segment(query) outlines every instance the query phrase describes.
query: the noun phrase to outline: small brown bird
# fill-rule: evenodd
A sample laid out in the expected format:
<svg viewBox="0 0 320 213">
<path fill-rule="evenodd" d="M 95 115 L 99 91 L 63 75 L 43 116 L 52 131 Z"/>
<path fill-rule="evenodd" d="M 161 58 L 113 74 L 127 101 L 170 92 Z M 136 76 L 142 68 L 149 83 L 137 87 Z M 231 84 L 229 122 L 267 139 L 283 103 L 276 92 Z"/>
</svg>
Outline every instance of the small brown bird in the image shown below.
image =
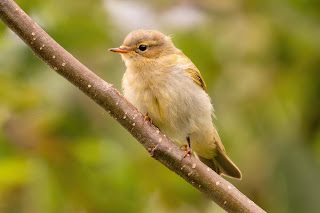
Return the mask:
<svg viewBox="0 0 320 213">
<path fill-rule="evenodd" d="M 143 113 L 148 115 L 157 127 L 172 140 L 183 146 L 188 147 L 188 150 L 193 150 L 196 157 L 218 173 L 234 178 L 241 179 L 242 175 L 238 168 L 227 155 L 217 131 L 212 122 L 213 112 L 213 108 L 210 97 L 208 96 L 205 83 L 199 71 L 187 56 L 184 55 L 182 51 L 176 48 L 169 37 L 158 31 L 150 30 L 138 30 L 130 33 L 119 48 L 113 48 L 108 50 L 120 53 L 124 61 L 127 68 L 122 81 L 124 96 Z"/>
</svg>

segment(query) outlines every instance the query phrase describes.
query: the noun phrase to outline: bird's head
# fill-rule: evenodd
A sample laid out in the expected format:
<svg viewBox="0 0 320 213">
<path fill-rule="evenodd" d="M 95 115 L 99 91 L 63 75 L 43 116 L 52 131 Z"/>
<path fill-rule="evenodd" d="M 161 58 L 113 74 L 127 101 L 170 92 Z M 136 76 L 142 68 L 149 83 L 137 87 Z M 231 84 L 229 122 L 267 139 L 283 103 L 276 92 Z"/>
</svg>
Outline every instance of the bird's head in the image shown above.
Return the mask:
<svg viewBox="0 0 320 213">
<path fill-rule="evenodd" d="M 112 48 L 108 50 L 110 51 L 120 53 L 123 59 L 127 65 L 133 63 L 145 63 L 150 60 L 176 53 L 179 51 L 173 44 L 170 37 L 158 31 L 154 30 L 138 30 L 132 32 L 128 34 L 123 43 L 119 48 Z"/>
</svg>

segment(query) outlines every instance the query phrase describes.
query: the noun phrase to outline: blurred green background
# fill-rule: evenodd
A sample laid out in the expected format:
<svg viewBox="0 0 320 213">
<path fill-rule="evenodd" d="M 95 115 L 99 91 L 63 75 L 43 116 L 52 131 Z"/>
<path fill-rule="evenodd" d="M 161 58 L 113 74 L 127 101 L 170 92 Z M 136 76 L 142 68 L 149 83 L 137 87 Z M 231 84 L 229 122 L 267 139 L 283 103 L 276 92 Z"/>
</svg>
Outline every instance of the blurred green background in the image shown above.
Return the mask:
<svg viewBox="0 0 320 213">
<path fill-rule="evenodd" d="M 16 0 L 19 5 L 60 44 L 94 72 L 121 90 L 120 82 L 125 69 L 119 55 L 106 51 L 111 47 L 118 47 L 129 32 L 134 29 L 157 29 L 173 37 L 174 42 L 199 68 L 207 84 L 208 93 L 212 98 L 218 119 L 215 123 L 229 155 L 243 172 L 243 181 L 230 180 L 237 188 L 268 212 L 320 212 L 320 6 L 317 0 L 248 1 L 242 0 L 167 1 L 67 0 Z M 150 157 L 138 142 L 98 106 L 71 84 L 51 70 L 41 61 L 1 22 L 0 27 L 0 212 L 11 213 L 57 213 L 143 212 L 170 213 L 225 212 L 176 175 Z"/>
</svg>

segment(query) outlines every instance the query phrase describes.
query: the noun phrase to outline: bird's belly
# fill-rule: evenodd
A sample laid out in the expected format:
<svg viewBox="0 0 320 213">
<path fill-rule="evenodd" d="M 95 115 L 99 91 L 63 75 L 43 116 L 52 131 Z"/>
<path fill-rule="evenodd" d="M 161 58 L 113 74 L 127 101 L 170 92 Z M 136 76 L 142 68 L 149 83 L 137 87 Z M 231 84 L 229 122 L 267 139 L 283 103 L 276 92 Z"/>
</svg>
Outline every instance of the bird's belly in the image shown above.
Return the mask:
<svg viewBox="0 0 320 213">
<path fill-rule="evenodd" d="M 148 89 L 146 88 L 142 90 L 139 90 L 139 92 L 133 92 L 136 90 L 133 88 L 131 88 L 129 93 L 125 91 L 125 97 L 143 114 L 149 113 L 148 114 L 148 115 L 151 119 L 154 125 L 155 125 L 160 129 L 166 134 L 169 136 L 168 134 L 168 130 L 170 129 L 168 118 L 172 112 L 168 110 L 167 106 L 172 105 L 167 103 L 166 106 L 163 103 L 159 102 L 165 98 L 158 96 L 160 95 L 156 93 L 155 94 L 154 89 Z"/>
</svg>

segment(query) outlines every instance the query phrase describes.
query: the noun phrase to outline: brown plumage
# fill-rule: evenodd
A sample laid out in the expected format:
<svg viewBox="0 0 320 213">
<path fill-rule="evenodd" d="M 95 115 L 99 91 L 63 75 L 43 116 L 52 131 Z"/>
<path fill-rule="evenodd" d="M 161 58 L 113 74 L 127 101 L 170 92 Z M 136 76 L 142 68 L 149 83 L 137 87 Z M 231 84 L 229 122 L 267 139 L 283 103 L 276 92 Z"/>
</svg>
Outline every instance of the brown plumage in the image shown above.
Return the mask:
<svg viewBox="0 0 320 213">
<path fill-rule="evenodd" d="M 199 71 L 189 58 L 184 55 L 182 51 L 176 48 L 169 37 L 158 31 L 148 30 L 138 30 L 130 33 L 126 38 L 120 48 L 114 48 L 109 50 L 120 53 L 126 65 L 127 69 L 122 82 L 123 91 L 126 98 L 143 113 L 147 113 L 157 127 L 171 139 L 181 145 L 188 145 L 188 140 L 190 140 L 190 148 L 194 151 L 195 156 L 219 174 L 223 174 L 230 177 L 241 179 L 242 176 L 240 171 L 227 155 L 217 131 L 212 122 L 213 113 L 213 109 L 210 98 L 207 93 L 205 83 Z"/>
</svg>

